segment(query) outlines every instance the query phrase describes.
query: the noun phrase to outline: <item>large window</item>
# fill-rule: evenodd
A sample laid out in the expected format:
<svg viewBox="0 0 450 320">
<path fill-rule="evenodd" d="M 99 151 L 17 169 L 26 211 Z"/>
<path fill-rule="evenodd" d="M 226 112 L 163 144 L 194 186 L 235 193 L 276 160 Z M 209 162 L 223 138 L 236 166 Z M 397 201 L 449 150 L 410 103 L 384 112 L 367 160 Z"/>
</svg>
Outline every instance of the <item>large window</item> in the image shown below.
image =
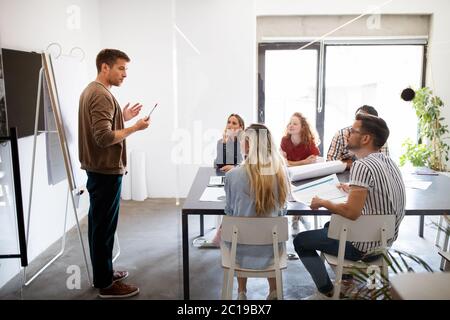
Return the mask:
<svg viewBox="0 0 450 320">
<path fill-rule="evenodd" d="M 351 124 L 354 117 L 355 110 L 360 106 L 366 104 L 375 107 L 380 115 L 387 123 L 390 129 L 388 144 L 392 158 L 397 162 L 401 152 L 401 144 L 407 138 L 416 139 L 417 133 L 417 122 L 414 110 L 411 105 L 400 99 L 401 90 L 409 86 L 420 87 L 422 79 L 423 51 L 425 47 L 416 45 L 407 46 L 399 45 L 371 45 L 367 46 L 326 46 L 325 102 L 324 145 L 328 147 L 335 132 L 342 127 Z"/>
<path fill-rule="evenodd" d="M 318 146 L 325 157 L 333 135 L 339 129 L 352 124 L 355 111 L 358 107 L 365 104 L 374 106 L 382 118 L 386 120 L 391 132 L 388 142 L 392 158 L 397 162 L 402 152 L 401 144 L 407 137 L 415 140 L 417 131 L 417 121 L 412 106 L 400 99 L 400 92 L 408 86 L 419 88 L 423 82 L 425 44 L 350 44 L 327 44 L 311 46 L 304 50 L 299 50 L 304 44 L 271 44 L 260 44 L 259 57 L 259 68 L 261 80 L 259 84 L 259 120 L 265 123 L 273 131 L 278 143 L 291 114 L 296 111 L 303 113 L 317 129 L 322 144 Z"/>
<path fill-rule="evenodd" d="M 310 120 L 312 125 L 316 124 L 317 97 L 318 83 L 318 47 L 312 47 L 306 50 L 299 50 L 300 45 L 282 44 L 265 46 L 265 58 L 264 62 L 265 72 L 265 97 L 264 122 L 270 129 L 274 137 L 275 141 L 279 144 L 283 135 L 290 116 L 295 112 L 300 110 Z"/>
</svg>

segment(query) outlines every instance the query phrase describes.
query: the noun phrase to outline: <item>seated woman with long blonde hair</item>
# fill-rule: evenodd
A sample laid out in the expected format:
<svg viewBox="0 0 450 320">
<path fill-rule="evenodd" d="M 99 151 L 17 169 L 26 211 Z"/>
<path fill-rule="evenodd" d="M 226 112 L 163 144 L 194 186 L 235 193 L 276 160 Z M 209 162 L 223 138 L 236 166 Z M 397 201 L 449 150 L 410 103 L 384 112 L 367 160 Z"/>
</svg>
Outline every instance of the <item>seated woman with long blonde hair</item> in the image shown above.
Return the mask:
<svg viewBox="0 0 450 320">
<path fill-rule="evenodd" d="M 289 190 L 289 184 L 283 161 L 273 141 L 272 136 L 267 127 L 261 124 L 253 124 L 245 130 L 241 144 L 245 159 L 242 164 L 226 174 L 225 183 L 226 201 L 225 214 L 235 216 L 250 216 L 265 217 L 286 215 L 286 201 Z M 251 269 L 262 269 L 273 263 L 273 250 L 272 246 L 238 245 L 236 258 L 237 262 L 242 268 Z M 246 300 L 247 278 L 238 278 L 238 299 Z M 270 290 L 267 299 L 276 299 L 276 285 L 275 278 L 268 278 Z"/>
</svg>

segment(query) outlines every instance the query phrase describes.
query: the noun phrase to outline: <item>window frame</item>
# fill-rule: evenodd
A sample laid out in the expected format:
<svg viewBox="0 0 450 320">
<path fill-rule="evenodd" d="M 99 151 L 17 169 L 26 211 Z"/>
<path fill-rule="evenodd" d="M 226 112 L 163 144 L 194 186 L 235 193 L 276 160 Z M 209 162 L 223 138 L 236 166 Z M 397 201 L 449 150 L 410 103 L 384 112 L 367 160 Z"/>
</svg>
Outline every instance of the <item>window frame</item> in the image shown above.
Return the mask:
<svg viewBox="0 0 450 320">
<path fill-rule="evenodd" d="M 366 39 L 362 38 L 329 39 L 313 42 L 306 39 L 302 39 L 286 42 L 262 42 L 258 43 L 258 73 L 257 88 L 258 92 L 257 111 L 257 119 L 259 123 L 265 123 L 265 55 L 267 50 L 297 50 L 305 46 L 304 50 L 318 50 L 316 98 L 316 127 L 319 137 L 322 142 L 319 146 L 320 153 L 324 156 L 324 132 L 325 128 L 326 82 L 326 63 L 327 47 L 332 46 L 386 46 L 391 45 L 395 46 L 404 45 L 414 45 L 423 46 L 421 84 L 423 88 L 426 84 L 427 59 L 428 45 L 428 37 L 393 37 L 389 38 Z"/>
</svg>

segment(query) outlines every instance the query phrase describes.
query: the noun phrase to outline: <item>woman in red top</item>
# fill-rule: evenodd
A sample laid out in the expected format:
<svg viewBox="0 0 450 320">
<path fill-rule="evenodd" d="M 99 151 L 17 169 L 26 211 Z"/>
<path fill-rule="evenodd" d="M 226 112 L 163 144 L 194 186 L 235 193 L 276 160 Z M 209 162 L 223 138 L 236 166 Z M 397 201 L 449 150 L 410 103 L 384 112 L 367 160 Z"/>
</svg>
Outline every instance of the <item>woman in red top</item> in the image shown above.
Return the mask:
<svg viewBox="0 0 450 320">
<path fill-rule="evenodd" d="M 312 129 L 305 117 L 301 113 L 297 112 L 292 115 L 289 123 L 287 126 L 285 134 L 281 142 L 281 153 L 287 161 L 288 166 L 297 166 L 314 163 L 317 159 L 320 152 L 316 145 L 318 141 L 316 132 Z M 291 225 L 292 229 L 292 235 L 295 236 L 299 231 L 299 224 L 300 216 L 293 216 Z"/>
<path fill-rule="evenodd" d="M 320 152 L 316 145 L 317 141 L 316 134 L 311 128 L 305 117 L 300 113 L 296 112 L 292 116 L 290 121 L 287 127 L 285 135 L 282 139 L 281 144 L 281 152 L 286 159 L 289 166 L 296 166 L 314 163 L 320 153 Z"/>
</svg>

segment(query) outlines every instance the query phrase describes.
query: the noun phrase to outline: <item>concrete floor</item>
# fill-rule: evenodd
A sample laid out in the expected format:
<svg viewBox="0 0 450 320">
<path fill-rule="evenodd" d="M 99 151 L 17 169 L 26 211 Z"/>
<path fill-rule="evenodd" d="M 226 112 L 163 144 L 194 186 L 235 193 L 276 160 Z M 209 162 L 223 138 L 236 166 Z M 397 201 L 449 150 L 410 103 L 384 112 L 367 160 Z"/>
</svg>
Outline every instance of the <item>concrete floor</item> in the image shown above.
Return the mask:
<svg viewBox="0 0 450 320">
<path fill-rule="evenodd" d="M 176 207 L 174 199 L 148 199 L 144 202 L 122 201 L 118 231 L 121 253 L 115 264 L 115 270 L 128 270 L 130 275 L 126 282 L 140 286 L 140 294 L 130 299 L 183 299 L 182 291 L 181 205 Z M 27 287 L 22 287 L 22 274 L 18 275 L 0 289 L 0 299 L 97 299 L 97 291 L 89 287 L 76 228 L 67 233 L 67 241 L 64 255 L 57 260 Z M 216 249 L 199 249 L 191 246 L 190 251 L 191 299 L 220 299 L 223 273 L 220 264 L 220 251 Z M 437 221 L 437 217 L 426 217 L 425 239 L 417 237 L 418 217 L 406 217 L 402 223 L 399 237 L 393 248 L 407 251 L 424 259 L 434 270 L 439 271 L 440 258 L 434 245 L 436 231 L 430 221 Z M 314 286 L 312 280 L 299 260 L 288 261 L 288 268 L 283 272 L 284 298 L 293 300 L 300 299 L 314 293 Z M 263 279 L 248 279 L 248 299 L 265 299 L 268 289 L 267 281 Z M 54 256 L 60 250 L 60 242 L 57 242 L 32 262 L 27 270 L 27 274 L 32 274 Z M 72 265 L 81 267 L 81 288 L 69 290 L 66 283 L 70 275 L 66 271 Z M 190 216 L 189 225 L 191 242 L 199 234 L 199 220 L 197 216 Z M 205 232 L 211 232 L 215 222 L 214 216 L 205 216 Z M 82 228 L 85 236 L 87 229 L 87 219 L 83 219 Z M 293 252 L 292 241 L 288 242 L 288 252 Z M 320 222 L 324 223 L 327 219 L 323 217 Z M 306 219 L 312 223 L 312 217 Z M 416 271 L 422 271 L 419 267 Z"/>
</svg>

